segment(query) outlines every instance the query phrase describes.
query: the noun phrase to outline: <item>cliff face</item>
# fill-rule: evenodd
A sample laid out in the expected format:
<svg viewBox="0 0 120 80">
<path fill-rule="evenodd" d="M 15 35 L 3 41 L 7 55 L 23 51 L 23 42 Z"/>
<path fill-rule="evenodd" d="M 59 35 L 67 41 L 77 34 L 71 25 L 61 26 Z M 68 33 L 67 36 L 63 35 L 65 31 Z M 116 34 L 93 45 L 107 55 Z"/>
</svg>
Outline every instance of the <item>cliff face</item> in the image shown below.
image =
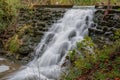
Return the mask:
<svg viewBox="0 0 120 80">
<path fill-rule="evenodd" d="M 91 36 L 95 43 L 99 45 L 99 46 L 103 46 L 103 44 L 112 44 L 115 40 L 120 38 L 120 11 L 114 10 L 109 11 L 109 12 L 105 17 L 104 13 L 105 15 L 105 10 L 97 10 L 95 13 L 94 17 L 93 21 L 94 19 L 95 25 L 94 23 L 90 29 L 89 27 L 89 35 Z"/>
</svg>

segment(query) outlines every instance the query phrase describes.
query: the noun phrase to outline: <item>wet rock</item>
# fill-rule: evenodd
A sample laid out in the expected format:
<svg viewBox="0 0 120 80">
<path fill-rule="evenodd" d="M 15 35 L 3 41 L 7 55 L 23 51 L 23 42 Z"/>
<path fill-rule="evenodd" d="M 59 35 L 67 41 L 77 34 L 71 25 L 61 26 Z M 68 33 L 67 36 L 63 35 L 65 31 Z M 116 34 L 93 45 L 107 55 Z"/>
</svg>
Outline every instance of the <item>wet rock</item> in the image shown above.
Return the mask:
<svg viewBox="0 0 120 80">
<path fill-rule="evenodd" d="M 2 40 L 0 40 L 0 49 L 3 49 L 4 47 Z"/>
<path fill-rule="evenodd" d="M 64 42 L 64 43 L 61 47 L 59 52 L 57 52 L 61 55 L 60 56 L 58 60 L 59 63 L 64 55 L 65 55 L 66 51 L 67 50 L 68 50 L 69 43 L 68 42 Z"/>
<path fill-rule="evenodd" d="M 107 26 L 108 22 L 106 21 L 101 21 L 97 24 L 103 26 Z"/>
<path fill-rule="evenodd" d="M 25 56 L 28 55 L 32 50 L 33 52 L 33 49 L 26 46 L 21 46 L 18 52 L 20 54 Z"/>
<path fill-rule="evenodd" d="M 40 38 L 42 34 L 43 36 L 44 32 L 42 31 L 37 30 L 35 31 L 34 32 L 34 36 L 39 36 Z"/>
<path fill-rule="evenodd" d="M 6 55 L 8 52 L 4 50 L 0 49 L 0 55 Z"/>
<path fill-rule="evenodd" d="M 101 29 L 102 31 L 103 27 L 104 26 L 96 26 L 97 29 Z"/>
<path fill-rule="evenodd" d="M 117 24 L 117 21 L 112 20 L 108 20 L 108 24 L 107 25 L 108 27 L 112 27 Z"/>
<path fill-rule="evenodd" d="M 50 33 L 50 35 L 49 33 L 46 39 L 46 43 L 49 43 L 51 41 L 55 34 L 54 33 Z"/>
<path fill-rule="evenodd" d="M 119 20 L 120 16 L 116 14 L 114 14 L 113 20 Z"/>
<path fill-rule="evenodd" d="M 108 31 L 109 28 L 107 26 L 103 26 L 103 29 L 104 33 Z"/>
<path fill-rule="evenodd" d="M 37 37 L 32 38 L 32 40 L 35 44 L 36 43 L 40 42 L 41 37 L 39 36 L 35 36 Z"/>
<path fill-rule="evenodd" d="M 118 29 L 114 27 L 113 27 L 109 29 L 111 30 L 110 31 L 114 32 L 113 33 Z"/>
<path fill-rule="evenodd" d="M 89 28 L 89 31 L 95 33 L 93 34 L 98 34 L 99 35 L 104 33 L 104 31 L 99 29 L 91 28 Z"/>
<path fill-rule="evenodd" d="M 120 28 L 120 22 L 116 24 L 115 23 L 114 28 Z"/>
<path fill-rule="evenodd" d="M 76 32 L 75 31 L 71 31 L 68 37 L 70 39 L 76 36 Z"/>
<path fill-rule="evenodd" d="M 111 31 L 109 32 L 105 32 L 104 35 L 107 36 L 113 34 L 113 32 Z"/>
<path fill-rule="evenodd" d="M 40 22 L 36 24 L 38 25 L 36 26 L 42 27 L 46 27 L 46 23 L 44 22 Z"/>
<path fill-rule="evenodd" d="M 93 23 L 91 23 L 90 27 L 95 28 L 93 27 L 97 27 L 97 24 Z"/>
</svg>

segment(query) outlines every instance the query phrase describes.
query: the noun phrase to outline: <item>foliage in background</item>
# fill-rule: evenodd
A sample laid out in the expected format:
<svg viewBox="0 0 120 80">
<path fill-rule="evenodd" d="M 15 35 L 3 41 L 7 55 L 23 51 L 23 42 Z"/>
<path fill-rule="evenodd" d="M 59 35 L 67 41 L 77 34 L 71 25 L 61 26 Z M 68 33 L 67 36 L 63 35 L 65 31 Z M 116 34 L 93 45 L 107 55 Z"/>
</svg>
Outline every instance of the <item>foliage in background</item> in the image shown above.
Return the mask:
<svg viewBox="0 0 120 80">
<path fill-rule="evenodd" d="M 26 4 L 22 4 L 22 0 L 0 0 L 0 32 L 4 31 L 8 26 L 15 23 L 16 21 L 16 19 L 20 9 L 23 8 L 25 8 L 29 6 Z"/>
<path fill-rule="evenodd" d="M 107 4 L 107 0 L 21 0 L 22 2 L 29 6 L 38 5 L 72 5 L 70 4 L 75 5 L 95 5 L 98 1 L 99 3 L 104 2 L 106 4 Z M 118 0 L 111 0 L 111 3 L 114 4 L 115 3 L 120 4 L 120 1 Z"/>
<path fill-rule="evenodd" d="M 113 44 L 115 45 L 106 46 L 108 45 L 103 46 L 103 50 L 98 49 L 93 43 L 91 39 L 88 37 L 87 37 L 81 42 L 77 43 L 77 49 L 75 49 L 69 52 L 69 55 L 68 55 L 70 59 L 71 65 L 69 68 L 68 74 L 64 75 L 64 79 L 62 80 L 80 80 L 78 79 L 83 80 L 106 80 L 108 78 L 112 79 L 119 78 L 120 78 L 120 69 L 119 71 L 120 65 L 120 61 L 119 63 L 120 57 L 120 44 L 119 42 L 120 40 L 118 40 Z M 82 76 L 86 78 L 88 79 L 83 79 L 81 78 Z M 87 47 L 90 47 L 93 51 L 92 53 L 91 50 Z"/>
<path fill-rule="evenodd" d="M 103 3 L 107 4 L 107 0 L 106 1 L 104 0 L 50 0 L 51 2 L 51 4 L 62 4 L 66 5 L 70 4 L 79 5 L 94 5 L 98 2 L 105 2 Z M 118 0 L 111 0 L 111 2 L 113 5 L 116 1 L 117 4 L 120 3 L 120 1 Z"/>
<path fill-rule="evenodd" d="M 107 0 L 60 0 L 62 1 L 66 4 L 67 1 L 71 3 L 69 4 L 73 3 L 71 4 L 78 5 L 95 5 L 98 1 L 99 3 L 104 2 L 106 4 L 107 4 Z M 111 2 L 113 5 L 116 1 L 117 4 L 120 3 L 120 1 L 118 0 L 111 0 Z"/>
<path fill-rule="evenodd" d="M 107 4 L 107 0 L 47 0 L 49 1 L 52 3 L 50 4 L 58 4 L 67 5 L 71 4 L 76 5 L 94 5 L 98 2 L 101 2 L 99 3 L 104 2 L 106 4 Z M 118 0 L 111 0 L 111 2 L 113 5 L 116 1 L 117 4 L 120 4 L 120 1 Z M 39 0 L 41 1 L 43 0 Z M 48 1 L 46 0 L 46 2 Z"/>
<path fill-rule="evenodd" d="M 12 6 L 13 9 L 20 9 L 18 8 L 22 7 L 21 0 L 6 0 L 7 3 Z"/>
<path fill-rule="evenodd" d="M 13 9 L 11 8 L 13 7 L 9 5 L 5 0 L 1 0 L 0 3 L 0 34 L 8 25 L 9 24 L 11 23 L 12 19 L 15 15 L 14 13 L 15 13 Z"/>
</svg>

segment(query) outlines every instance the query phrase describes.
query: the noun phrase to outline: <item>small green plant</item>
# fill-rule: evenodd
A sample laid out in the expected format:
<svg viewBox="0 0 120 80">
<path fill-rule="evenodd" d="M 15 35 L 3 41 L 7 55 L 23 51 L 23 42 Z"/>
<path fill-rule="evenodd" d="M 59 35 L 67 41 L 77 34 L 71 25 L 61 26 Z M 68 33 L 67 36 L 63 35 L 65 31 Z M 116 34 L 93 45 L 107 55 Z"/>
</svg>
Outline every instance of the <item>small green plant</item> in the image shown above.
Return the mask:
<svg viewBox="0 0 120 80">
<path fill-rule="evenodd" d="M 72 80 L 80 75 L 81 75 L 83 69 L 90 69 L 94 66 L 92 66 L 93 61 L 94 63 L 96 59 L 94 58 L 96 58 L 94 52 L 95 51 L 92 51 L 94 46 L 95 46 L 90 37 L 86 36 L 84 40 L 80 42 L 77 43 L 77 48 L 69 52 L 68 56 L 69 56 L 72 66 L 71 64 L 71 68 L 68 75 L 65 77 L 65 80 Z M 81 54 L 78 53 L 79 51 L 80 53 Z"/>
<path fill-rule="evenodd" d="M 14 35 L 13 37 L 8 40 L 7 45 L 8 50 L 12 53 L 16 53 L 17 49 L 18 50 L 20 46 L 20 40 L 18 39 L 18 35 Z"/>
<path fill-rule="evenodd" d="M 72 80 L 76 79 L 78 80 L 80 76 L 81 77 L 85 77 L 85 75 L 90 76 L 90 80 L 102 80 L 111 79 L 120 78 L 120 69 L 119 71 L 120 63 L 119 61 L 120 59 L 119 53 L 120 49 L 120 41 L 119 39 L 115 41 L 113 45 L 105 45 L 104 44 L 103 49 L 101 49 L 97 48 L 89 37 L 84 37 L 86 38 L 82 41 L 77 43 L 77 49 L 75 49 L 69 52 L 70 62 L 71 60 L 71 65 L 70 67 L 67 75 L 63 76 L 64 79 L 62 80 Z M 87 49 L 88 46 L 93 49 L 94 53 L 91 53 L 91 50 L 90 52 L 88 47 Z M 82 54 L 77 54 L 80 53 Z"/>
<path fill-rule="evenodd" d="M 120 39 L 120 29 L 117 29 L 114 34 L 114 39 L 117 40 L 115 39 Z"/>
</svg>

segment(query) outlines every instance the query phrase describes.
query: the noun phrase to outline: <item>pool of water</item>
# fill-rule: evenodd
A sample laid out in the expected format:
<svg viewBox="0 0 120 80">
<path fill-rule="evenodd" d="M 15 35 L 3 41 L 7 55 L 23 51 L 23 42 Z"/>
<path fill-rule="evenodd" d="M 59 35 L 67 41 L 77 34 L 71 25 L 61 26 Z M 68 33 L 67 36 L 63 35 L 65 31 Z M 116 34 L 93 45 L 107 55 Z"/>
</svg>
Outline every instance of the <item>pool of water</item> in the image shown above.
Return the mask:
<svg viewBox="0 0 120 80">
<path fill-rule="evenodd" d="M 2 78 L 14 72 L 19 69 L 21 65 L 10 60 L 0 57 L 0 80 L 2 80 Z"/>
</svg>

